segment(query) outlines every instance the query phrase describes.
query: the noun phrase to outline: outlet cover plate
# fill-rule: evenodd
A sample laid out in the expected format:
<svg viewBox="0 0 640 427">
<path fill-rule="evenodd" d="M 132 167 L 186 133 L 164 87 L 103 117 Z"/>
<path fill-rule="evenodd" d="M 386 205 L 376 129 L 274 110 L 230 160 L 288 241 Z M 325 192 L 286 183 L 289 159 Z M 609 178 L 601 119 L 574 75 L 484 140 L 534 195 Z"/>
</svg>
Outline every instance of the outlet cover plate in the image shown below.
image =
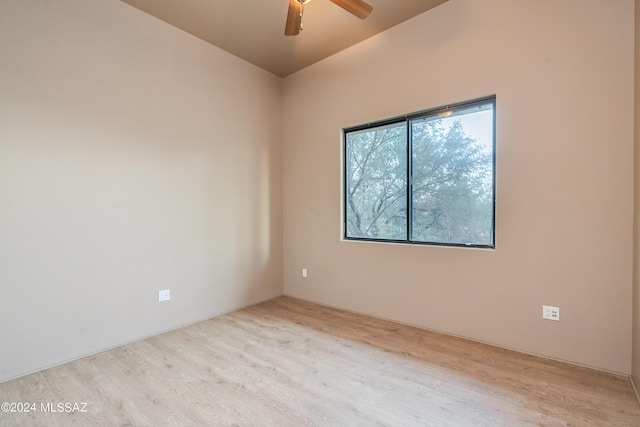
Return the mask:
<svg viewBox="0 0 640 427">
<path fill-rule="evenodd" d="M 559 307 L 543 305 L 542 315 L 543 319 L 558 321 L 560 320 Z"/>
<path fill-rule="evenodd" d="M 158 292 L 158 302 L 162 302 L 169 301 L 170 299 L 170 289 L 165 289 L 167 290 L 162 290 Z"/>
</svg>

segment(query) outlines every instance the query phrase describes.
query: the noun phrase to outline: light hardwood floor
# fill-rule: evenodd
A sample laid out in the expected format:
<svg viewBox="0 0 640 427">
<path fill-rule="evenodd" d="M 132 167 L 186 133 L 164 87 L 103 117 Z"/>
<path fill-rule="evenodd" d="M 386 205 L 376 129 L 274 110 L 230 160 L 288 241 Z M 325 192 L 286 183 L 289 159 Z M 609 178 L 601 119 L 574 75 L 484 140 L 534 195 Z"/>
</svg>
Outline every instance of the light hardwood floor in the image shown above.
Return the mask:
<svg viewBox="0 0 640 427">
<path fill-rule="evenodd" d="M 36 413 L 0 413 L 0 426 L 36 425 L 43 426 L 73 425 L 92 426 L 226 425 L 251 426 L 423 426 L 640 426 L 640 410 L 628 378 L 499 348 L 283 297 L 204 322 L 0 384 L 0 402 L 36 403 Z M 53 412 L 49 409 L 82 409 L 81 402 L 87 402 L 86 412 Z"/>
</svg>

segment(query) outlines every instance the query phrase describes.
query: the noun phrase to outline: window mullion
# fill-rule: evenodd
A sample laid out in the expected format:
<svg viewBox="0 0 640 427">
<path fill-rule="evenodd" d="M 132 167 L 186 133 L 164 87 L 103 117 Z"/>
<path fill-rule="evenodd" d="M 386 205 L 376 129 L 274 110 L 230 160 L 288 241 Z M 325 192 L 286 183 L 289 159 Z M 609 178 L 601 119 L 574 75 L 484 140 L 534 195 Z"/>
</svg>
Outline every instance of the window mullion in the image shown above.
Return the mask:
<svg viewBox="0 0 640 427">
<path fill-rule="evenodd" d="M 411 120 L 407 119 L 406 123 L 407 129 L 406 128 L 407 142 L 407 172 L 406 217 L 406 230 L 407 228 L 406 240 L 410 242 L 412 234 L 412 190 L 413 185 L 412 162 L 412 141 Z"/>
</svg>

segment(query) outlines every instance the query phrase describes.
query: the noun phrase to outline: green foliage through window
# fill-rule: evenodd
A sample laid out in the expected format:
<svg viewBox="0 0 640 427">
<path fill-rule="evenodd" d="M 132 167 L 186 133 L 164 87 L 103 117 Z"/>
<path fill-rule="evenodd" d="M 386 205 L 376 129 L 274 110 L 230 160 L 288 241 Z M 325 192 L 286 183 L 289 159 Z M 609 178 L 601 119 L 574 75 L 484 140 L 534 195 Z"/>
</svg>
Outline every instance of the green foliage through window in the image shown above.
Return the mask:
<svg viewBox="0 0 640 427">
<path fill-rule="evenodd" d="M 353 239 L 484 247 L 494 247 L 495 160 L 495 98 L 489 98 L 345 130 L 344 177 L 344 231 L 346 239 Z"/>
</svg>

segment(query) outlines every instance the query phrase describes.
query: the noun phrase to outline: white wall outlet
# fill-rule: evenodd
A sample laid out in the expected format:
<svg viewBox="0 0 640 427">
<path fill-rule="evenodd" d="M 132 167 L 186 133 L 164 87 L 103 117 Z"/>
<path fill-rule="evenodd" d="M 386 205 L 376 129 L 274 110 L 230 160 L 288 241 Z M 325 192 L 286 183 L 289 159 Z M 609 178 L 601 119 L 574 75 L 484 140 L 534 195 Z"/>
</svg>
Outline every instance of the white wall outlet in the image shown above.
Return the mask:
<svg viewBox="0 0 640 427">
<path fill-rule="evenodd" d="M 543 305 L 542 315 L 543 319 L 547 319 L 551 320 L 558 321 L 560 320 L 559 307 L 549 306 Z"/>
<path fill-rule="evenodd" d="M 302 271 L 302 277 L 305 278 L 308 276 L 308 273 L 306 268 L 303 268 Z"/>
<path fill-rule="evenodd" d="M 170 301 L 170 289 L 165 289 L 167 290 L 162 290 L 158 292 L 158 302 Z"/>
</svg>

